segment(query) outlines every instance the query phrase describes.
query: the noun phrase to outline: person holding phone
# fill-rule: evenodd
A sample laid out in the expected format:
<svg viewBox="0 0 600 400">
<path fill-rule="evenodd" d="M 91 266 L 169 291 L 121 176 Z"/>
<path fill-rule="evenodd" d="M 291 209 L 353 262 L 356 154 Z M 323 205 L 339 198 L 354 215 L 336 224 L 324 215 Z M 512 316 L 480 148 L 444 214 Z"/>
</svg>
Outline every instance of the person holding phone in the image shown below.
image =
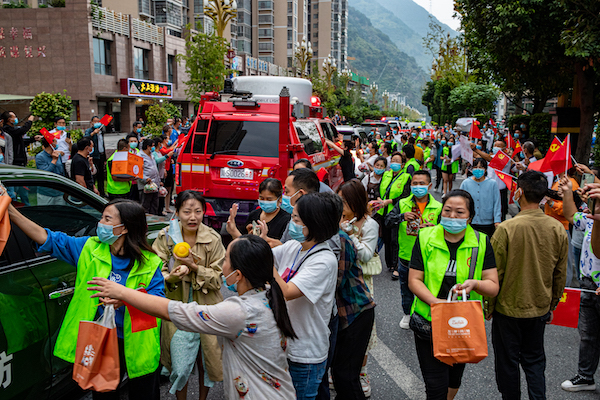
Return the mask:
<svg viewBox="0 0 600 400">
<path fill-rule="evenodd" d="M 10 111 L 5 111 L 0 117 L 3 122 L 3 128 L 4 133 L 10 136 L 12 140 L 12 158 L 13 156 L 12 164 L 19 166 L 27 166 L 27 160 L 26 147 L 34 141 L 34 140 L 39 141 L 42 139 L 43 135 L 37 135 L 32 138 L 29 137 L 25 138 L 24 136 L 31 128 L 35 117 L 30 115 L 22 126 L 18 126 L 19 120 L 14 112 Z"/>
</svg>

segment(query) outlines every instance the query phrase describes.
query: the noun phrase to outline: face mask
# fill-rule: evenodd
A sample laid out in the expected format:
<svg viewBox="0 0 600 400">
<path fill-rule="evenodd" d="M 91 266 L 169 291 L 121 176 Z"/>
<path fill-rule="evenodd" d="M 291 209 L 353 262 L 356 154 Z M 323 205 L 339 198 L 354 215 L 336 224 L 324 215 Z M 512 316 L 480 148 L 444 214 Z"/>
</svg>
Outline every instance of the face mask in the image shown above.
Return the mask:
<svg viewBox="0 0 600 400">
<path fill-rule="evenodd" d="M 136 149 L 138 144 L 137 142 L 132 142 L 130 143 L 129 144 L 130 148 L 132 149 Z"/>
<path fill-rule="evenodd" d="M 380 149 L 378 152 L 381 156 L 383 154 L 383 150 Z"/>
<path fill-rule="evenodd" d="M 447 143 L 446 140 L 441 140 L 440 143 L 441 145 L 445 145 Z"/>
<path fill-rule="evenodd" d="M 375 174 L 378 175 L 383 175 L 383 174 L 385 171 L 385 169 L 379 169 L 375 168 L 374 171 Z"/>
<path fill-rule="evenodd" d="M 103 243 L 111 245 L 118 240 L 118 238 L 122 236 L 122 234 L 118 235 L 114 235 L 113 230 L 117 227 L 123 226 L 123 224 L 115 225 L 116 226 L 103 224 L 99 222 L 97 225 L 97 235 L 99 240 Z"/>
<path fill-rule="evenodd" d="M 392 163 L 391 162 L 390 167 L 393 172 L 399 172 L 402 167 L 403 166 L 399 163 Z"/>
<path fill-rule="evenodd" d="M 0 154 L 0 163 L 4 163 L 4 154 Z"/>
<path fill-rule="evenodd" d="M 417 144 L 417 147 L 422 148 L 422 144 Z"/>
<path fill-rule="evenodd" d="M 453 218 L 442 217 L 440 223 L 446 231 L 452 234 L 456 234 L 461 232 L 466 229 L 467 225 L 467 219 Z"/>
<path fill-rule="evenodd" d="M 411 134 L 413 138 L 414 136 L 416 139 L 416 133 L 413 133 Z"/>
<path fill-rule="evenodd" d="M 156 150 L 155 146 L 152 146 L 151 151 L 154 152 L 155 152 L 155 148 Z"/>
<path fill-rule="evenodd" d="M 137 133 L 141 133 L 142 129 L 141 128 L 137 128 L 136 131 Z"/>
<path fill-rule="evenodd" d="M 290 214 L 292 214 L 294 208 L 295 207 L 290 204 L 291 198 L 292 198 L 300 191 L 298 191 L 291 196 L 282 195 L 282 202 L 281 207 L 282 209 Z"/>
<path fill-rule="evenodd" d="M 524 123 L 523 125 L 522 123 L 520 126 L 521 129 L 524 129 L 525 127 Z"/>
<path fill-rule="evenodd" d="M 484 176 L 485 170 L 483 169 L 473 169 L 472 173 L 475 178 L 478 179 L 482 178 Z"/>
<path fill-rule="evenodd" d="M 58 126 L 57 125 L 56 130 L 61 131 L 63 131 L 67 128 L 64 126 Z"/>
<path fill-rule="evenodd" d="M 273 201 L 270 201 L 258 200 L 259 207 L 266 213 L 271 213 L 275 212 L 278 208 L 278 202 L 277 200 Z"/>
<path fill-rule="evenodd" d="M 494 155 L 496 155 L 501 149 L 498 147 L 493 147 L 493 149 L 492 150 Z"/>
<path fill-rule="evenodd" d="M 98 122 L 96 123 L 94 123 L 93 127 L 97 129 L 102 127 L 102 124 Z"/>
<path fill-rule="evenodd" d="M 289 233 L 291 238 L 301 243 L 305 242 L 306 238 L 303 232 L 303 230 L 304 226 L 297 224 L 292 220 L 290 220 L 289 225 Z"/>
<path fill-rule="evenodd" d="M 514 138 L 517 139 L 518 139 L 520 135 L 518 134 L 514 134 Z"/>
<path fill-rule="evenodd" d="M 17 117 L 15 117 L 13 123 L 13 125 L 17 125 L 19 121 Z"/>
<path fill-rule="evenodd" d="M 454 146 L 455 143 L 453 142 L 448 142 L 449 147 L 450 146 Z"/>
<path fill-rule="evenodd" d="M 234 283 L 235 284 L 228 285 L 227 283 L 227 279 L 234 274 L 237 270 L 234 270 L 233 272 L 226 277 L 222 276 L 222 279 L 225 286 L 226 284 L 227 289 L 228 289 L 233 292 L 236 292 L 237 294 L 237 285 L 239 281 Z"/>
<path fill-rule="evenodd" d="M 168 139 L 167 142 L 167 146 L 170 146 L 172 143 L 171 139 Z"/>
<path fill-rule="evenodd" d="M 482 150 L 482 146 L 480 145 L 476 145 L 476 149 L 478 150 Z"/>
<path fill-rule="evenodd" d="M 415 186 L 411 186 L 411 190 L 412 194 L 418 198 L 421 198 L 428 194 L 428 186 L 416 185 Z"/>
</svg>

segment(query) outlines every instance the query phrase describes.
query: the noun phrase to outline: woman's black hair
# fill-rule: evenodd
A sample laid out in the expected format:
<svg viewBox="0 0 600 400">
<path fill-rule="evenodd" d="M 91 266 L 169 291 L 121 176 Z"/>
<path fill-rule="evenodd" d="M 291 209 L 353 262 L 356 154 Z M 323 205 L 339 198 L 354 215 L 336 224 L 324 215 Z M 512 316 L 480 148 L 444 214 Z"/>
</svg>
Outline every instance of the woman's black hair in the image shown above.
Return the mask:
<svg viewBox="0 0 600 400">
<path fill-rule="evenodd" d="M 273 275 L 273 271 L 274 259 L 272 251 L 268 243 L 260 237 L 255 235 L 244 235 L 231 242 L 229 255 L 232 269 L 239 270 L 248 281 L 253 288 L 265 289 L 267 282 L 270 286 L 266 293 L 267 298 L 275 319 L 276 323 L 282 334 L 289 338 L 296 339 L 297 337 L 290 320 L 282 290 Z"/>
<path fill-rule="evenodd" d="M 471 195 L 467 191 L 460 189 L 454 189 L 449 192 L 443 199 L 442 208 L 449 198 L 456 197 L 461 197 L 465 199 L 467 203 L 467 207 L 469 211 L 469 219 L 473 219 L 475 215 L 475 206 L 474 201 Z M 441 219 L 441 212 L 440 214 L 440 221 Z"/>
<path fill-rule="evenodd" d="M 340 186 L 337 192 L 343 199 L 343 200 L 355 215 L 358 221 L 368 214 L 368 197 L 364 186 L 358 179 L 354 178 Z"/>
<path fill-rule="evenodd" d="M 272 178 L 266 178 L 259 186 L 259 193 L 265 190 L 267 190 L 272 193 L 278 198 L 282 196 L 283 191 L 283 187 L 281 183 L 278 179 Z"/>
<path fill-rule="evenodd" d="M 150 148 L 155 145 L 155 141 L 152 139 L 148 138 L 148 139 L 143 140 L 142 145 L 142 150 L 146 150 L 149 148 Z"/>
<path fill-rule="evenodd" d="M 380 161 L 382 161 L 384 162 L 384 166 L 387 167 L 388 162 L 386 157 L 380 156 L 378 156 L 375 160 L 373 165 Z"/>
<path fill-rule="evenodd" d="M 135 260 L 139 263 L 143 263 L 145 258 L 141 250 L 153 253 L 156 253 L 149 244 L 147 240 L 147 232 L 148 230 L 144 208 L 139 203 L 126 199 L 115 199 L 108 203 L 104 209 L 112 205 L 117 209 L 122 224 L 127 231 L 123 245 L 123 257 L 131 259 L 129 269 L 133 267 Z"/>
<path fill-rule="evenodd" d="M 340 197 L 335 194 L 326 192 L 328 193 L 312 193 L 301 196 L 296 205 L 297 212 L 304 225 L 309 231 L 306 237 L 307 241 L 315 241 L 319 243 L 323 242 L 329 239 L 339 231 L 339 225 L 343 210 L 343 203 Z"/>
<path fill-rule="evenodd" d="M 178 212 L 180 209 L 187 200 L 195 199 L 201 203 L 203 211 L 206 212 L 206 201 L 200 192 L 193 190 L 188 189 L 178 194 L 175 203 L 175 208 Z"/>
<path fill-rule="evenodd" d="M 382 145 L 386 151 L 389 156 L 392 152 L 393 152 L 391 143 L 383 142 Z"/>
</svg>

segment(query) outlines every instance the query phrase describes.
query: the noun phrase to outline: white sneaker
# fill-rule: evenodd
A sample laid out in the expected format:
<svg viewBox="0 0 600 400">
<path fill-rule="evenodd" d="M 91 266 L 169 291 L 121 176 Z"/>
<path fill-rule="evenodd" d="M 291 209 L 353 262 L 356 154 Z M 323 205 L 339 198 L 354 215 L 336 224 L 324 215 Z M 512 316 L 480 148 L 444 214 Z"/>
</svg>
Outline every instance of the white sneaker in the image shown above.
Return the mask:
<svg viewBox="0 0 600 400">
<path fill-rule="evenodd" d="M 593 391 L 597 388 L 593 379 L 587 379 L 578 374 L 574 378 L 565 381 L 560 385 L 563 390 L 575 392 L 578 391 Z"/>
<path fill-rule="evenodd" d="M 371 396 L 371 388 L 369 379 L 368 374 L 364 373 L 360 373 L 360 381 L 362 389 L 364 394 L 367 398 Z"/>
<path fill-rule="evenodd" d="M 404 315 L 401 320 L 399 324 L 400 328 L 408 330 L 409 329 L 410 329 L 409 325 L 410 317 L 409 315 Z"/>
</svg>

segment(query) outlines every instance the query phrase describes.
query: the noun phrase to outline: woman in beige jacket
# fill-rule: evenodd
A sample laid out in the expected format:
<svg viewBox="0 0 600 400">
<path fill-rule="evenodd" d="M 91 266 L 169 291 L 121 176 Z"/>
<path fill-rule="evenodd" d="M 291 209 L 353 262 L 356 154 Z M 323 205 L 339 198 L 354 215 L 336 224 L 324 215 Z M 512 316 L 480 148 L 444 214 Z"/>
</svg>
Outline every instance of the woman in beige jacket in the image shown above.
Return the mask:
<svg viewBox="0 0 600 400">
<path fill-rule="evenodd" d="M 185 303 L 195 302 L 201 305 L 214 305 L 224 300 L 220 292 L 222 277 L 222 266 L 225 255 L 225 249 L 217 232 L 202 223 L 207 203 L 198 191 L 186 190 L 178 195 L 176 203 L 176 211 L 179 221 L 173 220 L 170 227 L 162 229 L 152 247 L 163 261 L 162 273 L 165 279 L 166 295 L 168 299 L 181 301 Z M 178 400 L 184 400 L 187 396 L 187 383 L 195 363 L 199 368 L 200 400 L 206 399 L 210 388 L 215 382 L 223 380 L 221 347 L 215 336 L 181 331 L 170 322 L 164 321 L 162 325 L 161 340 L 161 362 L 171 373 L 170 379 L 172 384 L 170 392 L 176 394 Z M 183 241 L 191 246 L 190 254 L 183 259 L 172 253 L 175 244 Z"/>
</svg>

